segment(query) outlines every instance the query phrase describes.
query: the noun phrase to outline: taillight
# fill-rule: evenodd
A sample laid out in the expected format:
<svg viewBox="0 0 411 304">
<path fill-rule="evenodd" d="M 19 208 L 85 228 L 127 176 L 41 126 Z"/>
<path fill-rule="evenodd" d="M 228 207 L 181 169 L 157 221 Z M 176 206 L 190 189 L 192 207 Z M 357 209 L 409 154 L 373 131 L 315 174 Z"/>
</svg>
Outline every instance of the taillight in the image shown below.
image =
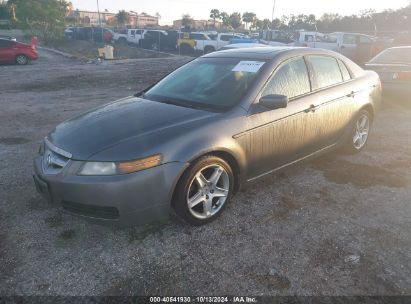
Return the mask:
<svg viewBox="0 0 411 304">
<path fill-rule="evenodd" d="M 393 78 L 393 80 L 402 81 L 411 81 L 411 72 L 396 72 L 398 73 L 394 73 Z"/>
</svg>

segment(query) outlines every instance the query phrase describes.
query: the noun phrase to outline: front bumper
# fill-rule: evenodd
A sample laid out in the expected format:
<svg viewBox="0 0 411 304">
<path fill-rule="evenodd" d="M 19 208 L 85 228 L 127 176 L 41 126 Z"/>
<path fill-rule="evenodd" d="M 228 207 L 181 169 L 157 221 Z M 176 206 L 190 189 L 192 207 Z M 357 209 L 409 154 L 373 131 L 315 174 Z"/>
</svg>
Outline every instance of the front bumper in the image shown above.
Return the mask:
<svg viewBox="0 0 411 304">
<path fill-rule="evenodd" d="M 117 224 L 123 226 L 140 225 L 168 219 L 173 189 L 181 173 L 185 167 L 184 163 L 175 162 L 166 164 L 131 174 L 111 176 L 80 176 L 70 173 L 70 168 L 66 168 L 59 174 L 44 174 L 42 167 L 42 156 L 34 158 L 34 179 L 37 190 L 50 202 L 59 206 L 66 212 L 83 217 L 98 223 Z M 67 167 L 76 167 L 76 162 L 68 163 Z"/>
</svg>

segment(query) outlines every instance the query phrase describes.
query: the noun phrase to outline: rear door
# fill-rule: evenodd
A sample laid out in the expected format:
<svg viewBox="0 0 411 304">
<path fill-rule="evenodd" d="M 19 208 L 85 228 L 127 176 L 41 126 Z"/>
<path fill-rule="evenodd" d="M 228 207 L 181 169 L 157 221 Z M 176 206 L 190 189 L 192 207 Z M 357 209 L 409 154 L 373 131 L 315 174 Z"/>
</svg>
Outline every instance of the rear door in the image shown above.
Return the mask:
<svg viewBox="0 0 411 304">
<path fill-rule="evenodd" d="M 311 88 L 309 76 L 305 61 L 303 57 L 296 57 L 286 61 L 278 67 L 258 98 L 268 95 L 276 94 L 289 96 L 290 101 L 287 108 L 273 110 L 263 109 L 256 113 L 251 112 L 247 118 L 247 122 L 249 130 L 246 135 L 246 145 L 245 150 L 247 154 L 247 158 L 251 164 L 248 174 L 249 180 L 298 160 L 312 153 L 318 149 L 318 137 L 319 127 L 317 123 L 317 113 L 311 110 L 314 106 L 316 99 L 311 93 Z M 251 109 L 254 107 L 260 107 L 254 104 Z"/>
<path fill-rule="evenodd" d="M 351 74 L 344 63 L 339 59 L 330 56 L 318 55 L 306 56 L 307 62 L 309 66 L 312 79 L 312 87 L 315 97 L 317 106 L 315 110 L 318 121 L 320 127 L 318 136 L 319 147 L 324 148 L 337 143 L 349 125 L 353 116 L 355 109 L 355 92 L 353 92 L 353 86 L 351 78 Z"/>
<path fill-rule="evenodd" d="M 10 40 L 4 39 L 0 39 L 0 61 L 3 62 L 10 62 L 15 60 L 16 54 L 16 42 Z"/>
</svg>

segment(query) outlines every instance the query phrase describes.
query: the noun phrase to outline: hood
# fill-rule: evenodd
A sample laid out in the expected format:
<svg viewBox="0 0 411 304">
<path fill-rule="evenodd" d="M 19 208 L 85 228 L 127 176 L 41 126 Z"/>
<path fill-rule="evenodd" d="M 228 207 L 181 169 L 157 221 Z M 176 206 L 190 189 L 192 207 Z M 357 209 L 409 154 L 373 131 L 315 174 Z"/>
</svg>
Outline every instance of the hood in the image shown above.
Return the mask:
<svg viewBox="0 0 411 304">
<path fill-rule="evenodd" d="M 153 143 L 156 143 L 155 134 L 166 131 L 194 121 L 200 120 L 217 115 L 216 113 L 173 105 L 156 102 L 134 97 L 123 99 L 90 111 L 82 115 L 64 122 L 57 126 L 49 135 L 49 140 L 56 146 L 72 154 L 74 160 L 88 160 L 91 156 L 131 138 L 137 141 L 149 138 L 154 138 Z M 151 143 L 145 142 L 140 144 L 143 147 L 149 147 Z"/>
</svg>

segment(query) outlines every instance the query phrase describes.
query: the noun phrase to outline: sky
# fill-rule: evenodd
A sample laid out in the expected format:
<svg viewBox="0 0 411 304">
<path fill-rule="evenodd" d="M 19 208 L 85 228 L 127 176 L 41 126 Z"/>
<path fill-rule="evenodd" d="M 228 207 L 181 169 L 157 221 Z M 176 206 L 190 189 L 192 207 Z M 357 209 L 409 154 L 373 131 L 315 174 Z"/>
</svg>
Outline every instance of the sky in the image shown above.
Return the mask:
<svg viewBox="0 0 411 304">
<path fill-rule="evenodd" d="M 210 10 L 216 8 L 227 13 L 248 11 L 256 13 L 259 19 L 271 18 L 272 9 L 274 0 L 98 0 L 100 5 L 100 10 L 108 9 L 111 12 L 117 12 L 122 9 L 129 11 L 134 11 L 139 13 L 144 12 L 153 15 L 158 12 L 161 16 L 160 25 L 171 24 L 173 20 L 180 19 L 183 14 L 189 14 L 196 19 L 208 19 Z M 324 13 L 338 13 L 342 15 L 356 14 L 363 10 L 371 8 L 380 11 L 387 9 L 397 9 L 405 6 L 409 4 L 411 0 L 344 0 L 275 0 L 275 17 L 292 14 L 309 14 L 313 13 L 319 17 Z M 76 9 L 90 10 L 97 11 L 97 0 L 70 0 Z"/>
</svg>

